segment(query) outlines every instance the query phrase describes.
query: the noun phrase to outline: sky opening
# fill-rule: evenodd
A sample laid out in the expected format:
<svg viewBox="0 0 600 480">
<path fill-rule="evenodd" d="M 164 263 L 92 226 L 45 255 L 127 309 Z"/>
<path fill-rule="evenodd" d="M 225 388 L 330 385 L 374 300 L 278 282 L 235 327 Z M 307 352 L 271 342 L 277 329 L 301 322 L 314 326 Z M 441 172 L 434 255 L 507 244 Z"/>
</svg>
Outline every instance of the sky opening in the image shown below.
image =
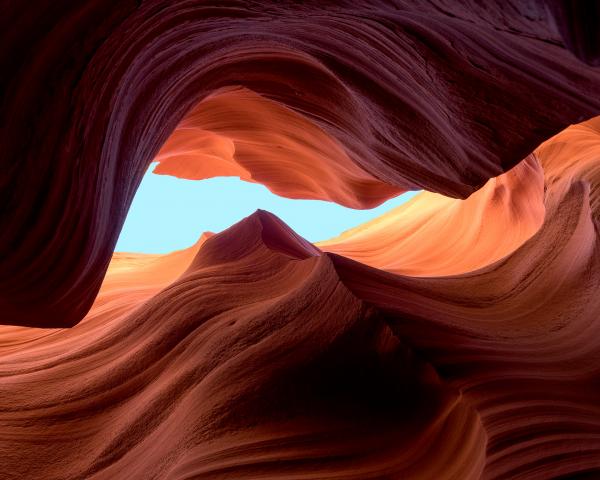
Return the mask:
<svg viewBox="0 0 600 480">
<path fill-rule="evenodd" d="M 349 229 L 383 214 L 414 197 L 418 192 L 408 192 L 392 199 L 372 210 L 355 210 L 330 202 L 315 200 L 297 200 L 284 198 L 272 193 L 263 185 L 246 182 L 236 177 L 217 177 L 201 181 L 181 179 L 170 176 L 153 174 L 154 163 L 146 173 L 136 193 L 115 249 L 120 252 L 165 253 L 186 248 L 194 244 L 203 232 L 208 231 L 217 233 L 229 227 L 258 209 L 266 210 L 278 216 L 296 232 L 313 243 L 334 237 Z"/>
</svg>

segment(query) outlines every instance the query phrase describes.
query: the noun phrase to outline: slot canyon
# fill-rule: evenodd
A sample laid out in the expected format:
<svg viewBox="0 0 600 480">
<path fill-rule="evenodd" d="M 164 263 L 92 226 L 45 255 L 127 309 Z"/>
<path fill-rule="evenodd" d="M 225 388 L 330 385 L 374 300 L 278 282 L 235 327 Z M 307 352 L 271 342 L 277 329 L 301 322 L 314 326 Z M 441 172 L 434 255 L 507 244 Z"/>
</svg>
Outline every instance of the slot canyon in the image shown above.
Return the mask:
<svg viewBox="0 0 600 480">
<path fill-rule="evenodd" d="M 600 3 L 580 0 L 373 0 L 366 1 L 134 0 L 0 0 L 0 117 L 0 480 L 52 480 L 99 479 L 474 480 L 599 479 L 600 471 Z M 137 191 L 147 174 L 199 183 L 230 176 L 295 202 L 315 200 L 366 213 L 396 200 L 396 206 L 329 237 L 310 241 L 274 213 L 261 208 L 216 232 L 198 229 L 191 244 L 159 253 L 116 249 Z M 223 214 L 221 201 L 191 203 L 187 221 Z M 305 214 L 315 224 L 318 213 Z"/>
</svg>

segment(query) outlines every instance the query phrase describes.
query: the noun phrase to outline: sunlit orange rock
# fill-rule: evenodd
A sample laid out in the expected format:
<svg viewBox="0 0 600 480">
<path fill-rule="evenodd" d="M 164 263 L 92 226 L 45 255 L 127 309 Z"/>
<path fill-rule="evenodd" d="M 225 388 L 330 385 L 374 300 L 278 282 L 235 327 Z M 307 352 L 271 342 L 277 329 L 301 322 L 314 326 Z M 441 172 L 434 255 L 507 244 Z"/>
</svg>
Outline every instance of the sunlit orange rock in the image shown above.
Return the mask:
<svg viewBox="0 0 600 480">
<path fill-rule="evenodd" d="M 198 104 L 192 112 L 188 113 L 156 157 L 159 164 L 153 172 L 189 179 L 202 179 L 217 176 L 237 176 L 244 180 L 261 183 L 274 193 L 288 198 L 329 200 L 352 208 L 371 208 L 403 191 L 373 177 L 351 160 L 340 143 L 304 116 L 276 102 L 243 88 L 229 88 L 216 92 Z"/>
<path fill-rule="evenodd" d="M 555 201 L 561 198 L 565 191 L 569 189 L 571 184 L 576 181 L 583 181 L 590 184 L 590 203 L 593 214 L 596 219 L 600 219 L 600 115 L 585 122 L 571 126 L 541 144 L 534 152 L 540 160 L 546 180 L 546 188 L 551 191 L 552 195 L 547 195 L 550 201 Z"/>
<path fill-rule="evenodd" d="M 450 277 L 418 278 L 387 273 L 313 247 L 270 214 L 260 211 L 199 245 L 195 255 L 164 256 L 178 278 L 159 293 L 119 294 L 110 303 L 95 306 L 85 320 L 71 329 L 41 330 L 1 326 L 0 338 L 12 337 L 12 345 L 0 341 L 0 388 L 4 408 L 0 413 L 0 463 L 3 469 L 23 478 L 118 478 L 122 476 L 173 478 L 326 478 L 330 476 L 450 479 L 569 476 L 600 469 L 600 393 L 590 388 L 600 377 L 593 359 L 600 355 L 597 280 L 592 274 L 600 267 L 596 232 L 590 214 L 588 185 L 577 181 L 547 214 L 540 230 L 506 258 L 474 273 Z M 108 279 L 125 274 L 126 264 L 118 255 Z M 148 259 L 138 262 L 147 271 Z"/>
<path fill-rule="evenodd" d="M 544 219 L 544 179 L 542 170 L 535 156 L 530 156 L 507 173 L 489 180 L 485 186 L 466 200 L 458 200 L 427 192 L 421 193 L 408 202 L 377 218 L 348 231 L 335 238 L 318 244 L 323 250 L 340 254 L 371 266 L 396 273 L 417 276 L 432 276 L 456 274 L 474 270 L 494 262 L 512 252 L 532 236 L 540 227 Z"/>
<path fill-rule="evenodd" d="M 478 478 L 485 463 L 485 434 L 477 413 L 454 387 L 443 382 L 433 366 L 419 358 L 409 345 L 394 336 L 386 315 L 361 300 L 342 284 L 333 262 L 272 215 L 259 211 L 226 231 L 212 237 L 177 258 L 131 259 L 120 255 L 114 258 L 105 283 L 113 284 L 120 275 L 119 296 L 113 288 L 101 288 L 102 304 L 96 304 L 83 322 L 70 329 L 50 330 L 0 327 L 0 340 L 19 331 L 28 339 L 26 349 L 0 344 L 0 388 L 3 408 L 0 412 L 0 467 L 22 478 L 118 478 L 124 476 L 173 478 L 287 478 L 349 475 L 436 478 L 448 473 L 463 478 Z M 190 261 L 187 271 L 168 287 L 150 298 L 144 288 L 124 281 L 128 269 L 136 263 L 147 274 L 150 263 L 167 263 L 179 272 L 183 257 Z M 429 461 L 427 451 L 453 459 L 451 465 Z M 33 444 L 42 435 L 48 441 Z"/>
</svg>

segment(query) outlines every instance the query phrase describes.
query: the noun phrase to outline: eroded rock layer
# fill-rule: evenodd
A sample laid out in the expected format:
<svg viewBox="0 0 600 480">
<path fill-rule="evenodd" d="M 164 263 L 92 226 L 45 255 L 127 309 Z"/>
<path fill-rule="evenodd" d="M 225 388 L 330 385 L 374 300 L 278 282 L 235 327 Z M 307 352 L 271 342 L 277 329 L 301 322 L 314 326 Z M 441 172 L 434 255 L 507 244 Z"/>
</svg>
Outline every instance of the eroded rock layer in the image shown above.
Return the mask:
<svg viewBox="0 0 600 480">
<path fill-rule="evenodd" d="M 353 208 L 372 208 L 402 191 L 368 173 L 351 160 L 342 146 L 315 124 L 302 115 L 244 88 L 232 88 L 216 92 L 198 104 L 177 127 L 155 159 L 159 164 L 152 172 L 182 178 L 200 180 L 216 176 L 236 176 L 244 180 L 263 184 L 276 194 L 292 198 L 329 200 Z"/>
<path fill-rule="evenodd" d="M 544 197 L 545 185 L 543 171 L 537 158 L 531 155 L 507 173 L 489 180 L 485 186 L 465 200 L 459 200 L 428 192 L 423 192 L 410 201 L 375 219 L 345 232 L 338 237 L 318 244 L 323 250 L 343 255 L 374 267 L 396 273 L 417 276 L 429 276 L 448 275 L 471 271 L 490 264 L 514 251 L 535 233 L 543 223 L 545 212 Z"/>
<path fill-rule="evenodd" d="M 509 254 L 531 237 L 541 226 L 547 209 L 553 209 L 575 182 L 582 181 L 589 185 L 591 214 L 595 220 L 600 220 L 600 116 L 588 121 L 571 126 L 543 143 L 529 156 L 510 171 L 487 182 L 485 186 L 465 200 L 458 200 L 427 192 L 422 193 L 407 203 L 371 221 L 345 232 L 340 236 L 317 244 L 323 250 L 343 255 L 371 266 L 391 272 L 416 276 L 450 275 L 472 271 L 490 264 Z"/>
<path fill-rule="evenodd" d="M 333 254 L 325 254 L 296 235 L 273 215 L 261 211 L 187 251 L 151 260 L 166 265 L 166 278 L 180 273 L 179 278 L 158 293 L 157 278 L 125 269 L 135 261 L 119 255 L 90 314 L 76 328 L 55 330 L 5 326 L 0 332 L 0 465 L 9 478 L 348 478 L 428 478 L 432 479 L 551 478 L 600 471 L 600 371 L 594 359 L 600 355 L 598 277 L 600 255 L 587 184 L 575 182 L 547 215 L 541 229 L 508 257 L 481 270 L 460 276 L 421 279 L 386 273 Z M 149 258 L 137 263 L 147 272 Z"/>
<path fill-rule="evenodd" d="M 2 106 L 0 204 L 0 479 L 142 479 L 335 479 L 526 480 L 600 477 L 600 116 L 598 52 L 589 28 L 597 12 L 587 17 L 570 2 L 505 1 L 415 2 L 220 2 L 218 8 L 199 1 L 35 2 L 5 2 L 0 20 L 0 87 Z M 399 209 L 315 247 L 267 212 L 259 211 L 219 234 L 204 233 L 193 247 L 163 256 L 111 252 L 142 174 L 155 157 L 158 173 L 196 179 L 233 174 L 293 198 L 320 198 L 363 209 L 409 188 L 427 190 Z"/>
<path fill-rule="evenodd" d="M 416 247 L 424 238 L 423 230 L 464 248 L 448 265 L 460 270 L 481 263 L 483 268 L 461 275 L 420 278 L 389 273 L 313 247 L 269 213 L 260 211 L 218 235 L 203 235 L 194 247 L 162 256 L 116 253 L 95 304 L 82 323 L 70 329 L 0 328 L 0 466 L 9 478 L 340 478 L 521 479 L 593 477 L 600 472 L 600 371 L 596 361 L 600 353 L 599 245 L 594 195 L 599 137 L 594 120 L 573 126 L 541 145 L 534 154 L 463 202 L 441 198 L 444 215 L 422 208 L 422 216 L 396 216 L 408 239 L 416 235 L 413 258 L 440 270 L 440 256 Z M 496 261 L 485 236 L 494 217 L 499 221 L 493 235 L 507 234 L 504 255 Z M 358 229 L 384 236 L 386 217 Z M 472 214 L 476 235 L 459 218 Z M 437 216 L 448 219 L 450 231 L 439 230 L 445 224 Z M 451 240 L 452 231 L 464 241 Z"/>
<path fill-rule="evenodd" d="M 331 199 L 353 206 L 371 206 L 397 191 L 420 188 L 452 197 L 466 198 L 490 178 L 510 169 L 543 141 L 571 123 L 582 121 L 600 112 L 599 70 L 580 61 L 564 46 L 555 24 L 565 16 L 551 15 L 543 2 L 518 1 L 338 2 L 220 2 L 217 7 L 202 1 L 151 0 L 146 2 L 95 0 L 81 2 L 36 0 L 28 3 L 5 2 L 0 20 L 0 56 L 2 104 L 0 199 L 1 209 L 0 252 L 0 308 L 4 323 L 37 326 L 71 326 L 83 318 L 97 294 L 133 195 L 150 161 L 186 114 L 204 101 L 215 103 L 218 94 L 238 87 L 252 93 L 275 116 L 262 118 L 270 129 L 278 115 L 295 120 L 275 131 L 284 138 L 265 137 L 249 148 L 247 115 L 229 109 L 208 121 L 218 132 L 206 131 L 203 145 L 224 175 L 243 170 L 283 194 Z M 266 139 L 284 150 L 282 163 L 264 148 Z M 328 138 L 319 151 L 314 144 L 315 138 Z M 260 163 L 251 158 L 256 151 L 265 157 Z M 306 175 L 307 165 L 319 174 Z"/>
</svg>

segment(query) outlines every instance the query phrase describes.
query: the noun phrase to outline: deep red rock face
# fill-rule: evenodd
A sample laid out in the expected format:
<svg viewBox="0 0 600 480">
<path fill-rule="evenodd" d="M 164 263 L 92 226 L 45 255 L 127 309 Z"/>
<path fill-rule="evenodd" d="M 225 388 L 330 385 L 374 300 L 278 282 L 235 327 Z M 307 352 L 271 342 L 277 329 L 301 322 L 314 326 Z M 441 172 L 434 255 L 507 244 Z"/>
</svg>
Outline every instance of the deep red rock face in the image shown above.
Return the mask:
<svg viewBox="0 0 600 480">
<path fill-rule="evenodd" d="M 98 2 L 5 2 L 0 20 L 2 146 L 0 258 L 0 478 L 15 479 L 531 479 L 600 478 L 600 253 L 598 241 L 600 209 L 600 72 L 598 62 L 596 12 L 568 2 L 301 2 Z M 270 213 L 261 210 L 219 234 L 204 233 L 194 247 L 166 255 L 112 253 L 141 175 L 154 158 L 158 173 L 196 179 L 235 174 L 291 198 L 325 199 L 356 208 L 370 208 L 407 189 L 427 190 L 402 207 L 327 242 L 312 246 Z"/>
<path fill-rule="evenodd" d="M 580 59 L 590 65 L 596 66 L 600 66 L 600 33 L 597 27 L 600 20 L 600 5 L 596 2 L 580 2 L 565 0 L 548 0 L 547 4 L 549 11 L 554 18 L 555 25 L 562 36 L 565 46 L 575 54 Z"/>
<path fill-rule="evenodd" d="M 300 114 L 342 151 L 357 172 L 342 177 L 364 180 L 339 186 L 348 192 L 332 194 L 328 175 L 314 176 L 311 187 L 292 188 L 292 192 L 318 192 L 318 198 L 352 199 L 352 206 L 375 204 L 396 190 L 420 188 L 459 198 L 467 197 L 490 178 L 514 166 L 540 143 L 568 125 L 589 118 L 600 111 L 599 71 L 581 62 L 563 46 L 544 5 L 527 2 L 455 2 L 341 3 L 304 2 L 300 5 L 265 2 L 220 2 L 218 7 L 202 2 L 151 1 L 140 4 L 120 1 L 50 2 L 39 0 L 25 6 L 12 2 L 3 6 L 0 62 L 2 102 L 2 221 L 0 279 L 0 310 L 9 324 L 69 327 L 82 319 L 96 296 L 130 203 L 146 167 L 185 114 L 202 100 L 224 88 L 243 87 L 293 115 Z M 303 153 L 323 166 L 336 164 L 329 147 L 318 153 L 309 143 Z M 377 196 L 376 183 L 385 184 Z M 340 169 L 322 167 L 328 174 Z"/>
</svg>

